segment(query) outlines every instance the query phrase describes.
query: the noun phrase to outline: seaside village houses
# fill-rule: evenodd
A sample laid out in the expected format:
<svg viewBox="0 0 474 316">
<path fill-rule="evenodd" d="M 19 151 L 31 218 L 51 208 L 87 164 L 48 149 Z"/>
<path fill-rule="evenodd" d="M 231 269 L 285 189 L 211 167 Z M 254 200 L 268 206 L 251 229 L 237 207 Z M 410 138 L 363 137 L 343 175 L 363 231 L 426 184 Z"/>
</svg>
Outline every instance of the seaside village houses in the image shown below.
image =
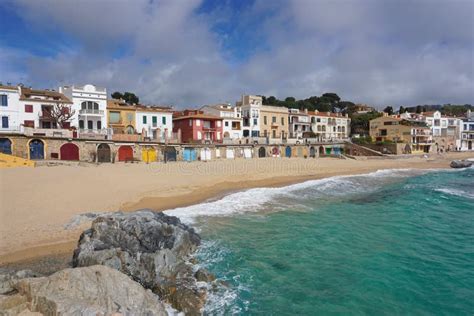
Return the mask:
<svg viewBox="0 0 474 316">
<path fill-rule="evenodd" d="M 138 161 L 207 160 L 222 157 L 228 158 L 277 157 L 316 157 L 322 155 L 340 155 L 345 148 L 352 154 L 371 153 L 375 150 L 394 154 L 440 152 L 456 150 L 473 150 L 474 132 L 474 119 L 470 111 L 463 118 L 443 116 L 439 111 L 420 113 L 404 113 L 390 116 L 386 114 L 370 121 L 369 128 L 373 142 L 356 146 L 350 140 L 351 120 L 347 114 L 304 110 L 264 104 L 262 96 L 244 94 L 234 106 L 227 103 L 205 105 L 197 109 L 178 111 L 169 106 L 130 104 L 123 100 L 110 98 L 106 89 L 91 84 L 81 85 L 63 85 L 57 90 L 47 89 L 41 90 L 23 86 L 0 85 L 0 153 L 32 160 L 77 160 L 95 162 Z M 361 114 L 375 111 L 371 106 L 358 104 L 356 113 Z"/>
</svg>

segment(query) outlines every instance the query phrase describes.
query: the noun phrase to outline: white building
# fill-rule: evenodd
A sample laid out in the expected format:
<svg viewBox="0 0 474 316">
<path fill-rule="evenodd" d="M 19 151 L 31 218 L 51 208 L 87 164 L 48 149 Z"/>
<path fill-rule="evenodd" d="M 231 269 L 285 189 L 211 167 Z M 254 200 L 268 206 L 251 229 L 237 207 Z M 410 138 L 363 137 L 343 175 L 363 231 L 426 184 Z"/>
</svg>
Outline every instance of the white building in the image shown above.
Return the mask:
<svg viewBox="0 0 474 316">
<path fill-rule="evenodd" d="M 48 129 L 54 129 L 58 128 L 56 123 L 51 114 L 54 107 L 59 104 L 66 105 L 70 105 L 73 103 L 63 94 L 53 90 L 37 90 L 20 86 L 14 87 L 0 86 L 0 100 L 2 105 L 0 107 L 0 115 L 2 118 L 2 131 L 13 131 L 20 132 L 23 128 Z M 62 128 L 69 128 L 71 122 L 66 122 Z"/>
<path fill-rule="evenodd" d="M 421 113 L 422 118 L 427 124 L 431 129 L 433 138 L 434 146 L 434 150 L 446 151 L 449 150 L 454 150 L 461 147 L 461 138 L 462 120 L 458 118 L 453 117 L 449 117 L 442 115 L 440 111 L 436 111 L 432 112 L 427 112 Z"/>
<path fill-rule="evenodd" d="M 297 109 L 292 108 L 288 110 L 289 120 L 289 137 L 299 139 L 303 138 L 305 133 L 310 132 L 310 118 L 307 109 L 301 111 Z"/>
<path fill-rule="evenodd" d="M 62 93 L 72 101 L 71 109 L 75 111 L 75 113 L 71 120 L 71 126 L 76 127 L 79 131 L 79 133 L 102 133 L 106 128 L 107 121 L 106 120 L 107 92 L 105 88 L 97 87 L 91 84 L 87 84 L 83 86 L 78 86 L 74 85 L 70 86 L 64 86 L 59 88 L 59 92 Z"/>
<path fill-rule="evenodd" d="M 172 137 L 173 121 L 173 112 L 171 108 L 167 107 L 148 106 L 142 105 L 137 105 L 136 108 L 135 123 L 136 131 L 139 133 L 144 133 L 145 137 L 152 139 L 163 141 Z"/>
<path fill-rule="evenodd" d="M 311 130 L 316 136 L 319 140 L 324 141 L 340 140 L 349 138 L 350 134 L 350 127 L 351 121 L 347 114 L 324 112 L 315 111 L 313 112 L 309 112 L 311 123 Z"/>
<path fill-rule="evenodd" d="M 0 131 L 7 132 L 15 131 L 19 131 L 20 127 L 20 103 L 21 87 L 11 86 L 6 86 L 0 85 L 0 114 L 1 120 Z"/>
<path fill-rule="evenodd" d="M 262 104 L 262 97 L 254 95 L 243 95 L 240 101 L 236 102 L 237 112 L 241 112 L 242 122 L 242 137 L 246 137 L 257 138 L 260 136 L 260 119 L 259 121 L 260 113 L 260 108 Z"/>
<path fill-rule="evenodd" d="M 233 107 L 228 104 L 217 104 L 213 105 L 207 105 L 203 106 L 200 110 L 207 114 L 219 117 L 223 119 L 223 134 L 224 140 L 237 140 L 242 138 L 242 119 L 241 114 L 237 107 Z"/>
<path fill-rule="evenodd" d="M 462 120 L 461 139 L 460 150 L 464 151 L 469 150 L 473 150 L 474 148 L 474 117 L 473 113 L 469 110 L 468 109 L 466 116 L 466 118 Z"/>
</svg>

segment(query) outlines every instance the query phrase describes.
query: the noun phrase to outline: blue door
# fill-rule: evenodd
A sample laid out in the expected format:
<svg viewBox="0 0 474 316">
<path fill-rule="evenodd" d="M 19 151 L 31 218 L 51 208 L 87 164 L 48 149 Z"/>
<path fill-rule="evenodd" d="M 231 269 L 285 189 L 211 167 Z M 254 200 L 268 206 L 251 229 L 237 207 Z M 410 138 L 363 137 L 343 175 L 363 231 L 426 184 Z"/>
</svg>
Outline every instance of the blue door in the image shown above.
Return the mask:
<svg viewBox="0 0 474 316">
<path fill-rule="evenodd" d="M 335 155 L 340 155 L 340 148 L 338 147 L 333 147 L 334 156 Z"/>
<path fill-rule="evenodd" d="M 36 139 L 31 141 L 29 146 L 30 152 L 30 159 L 35 160 L 40 160 L 44 159 L 44 145 L 42 141 Z"/>
<path fill-rule="evenodd" d="M 6 138 L 2 138 L 1 140 L 0 138 L 0 152 L 6 154 L 12 154 L 11 143 L 11 141 L 10 140 Z"/>
<path fill-rule="evenodd" d="M 193 149 L 195 148 L 184 148 L 183 155 L 183 159 L 186 161 L 195 161 L 197 159 L 197 155 L 195 150 Z"/>
<path fill-rule="evenodd" d="M 291 147 L 289 146 L 287 146 L 285 150 L 285 156 L 287 157 L 291 157 Z"/>
</svg>

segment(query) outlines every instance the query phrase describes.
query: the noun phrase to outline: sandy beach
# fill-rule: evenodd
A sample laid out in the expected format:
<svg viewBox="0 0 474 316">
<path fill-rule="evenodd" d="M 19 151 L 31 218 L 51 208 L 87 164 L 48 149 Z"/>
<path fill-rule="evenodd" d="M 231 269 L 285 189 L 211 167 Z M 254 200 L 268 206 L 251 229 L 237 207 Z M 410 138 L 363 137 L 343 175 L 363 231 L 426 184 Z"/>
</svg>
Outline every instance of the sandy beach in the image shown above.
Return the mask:
<svg viewBox="0 0 474 316">
<path fill-rule="evenodd" d="M 347 160 L 331 158 L 309 159 L 290 159 L 270 158 L 242 160 L 223 160 L 189 163 L 184 162 L 144 164 L 114 164 L 1 169 L 0 174 L 0 264 L 16 262 L 42 256 L 72 253 L 81 232 L 91 224 L 87 220 L 67 229 L 64 226 L 70 224 L 75 215 L 91 212 L 128 211 L 144 208 L 163 210 L 198 203 L 208 199 L 220 197 L 228 193 L 254 187 L 280 186 L 312 179 L 317 179 L 332 176 L 367 173 L 381 169 L 404 168 L 448 168 L 452 159 L 474 158 L 474 153 L 450 153 L 443 155 L 431 155 L 428 159 L 420 156 L 406 158 L 386 159 Z"/>
</svg>

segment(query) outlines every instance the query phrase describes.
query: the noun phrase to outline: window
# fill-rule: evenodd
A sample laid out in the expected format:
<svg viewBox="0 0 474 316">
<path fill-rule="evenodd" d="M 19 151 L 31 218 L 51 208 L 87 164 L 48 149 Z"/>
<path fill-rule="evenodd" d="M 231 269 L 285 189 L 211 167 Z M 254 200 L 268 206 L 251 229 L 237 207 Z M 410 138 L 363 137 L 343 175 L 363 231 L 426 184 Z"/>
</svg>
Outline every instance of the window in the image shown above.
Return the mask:
<svg viewBox="0 0 474 316">
<path fill-rule="evenodd" d="M 6 95 L 0 95 L 0 105 L 3 106 L 8 106 L 8 96 Z"/>
<path fill-rule="evenodd" d="M 200 140 L 202 139 L 202 134 L 199 130 L 197 133 L 197 139 Z"/>
<path fill-rule="evenodd" d="M 102 129 L 101 122 L 102 121 L 97 121 L 97 129 L 100 130 Z"/>
<path fill-rule="evenodd" d="M 387 136 L 387 130 L 386 129 L 382 129 L 381 131 L 380 129 L 380 135 L 383 136 Z"/>
<path fill-rule="evenodd" d="M 143 124 L 147 124 L 147 117 L 144 115 L 142 119 Z"/>
<path fill-rule="evenodd" d="M 34 128 L 34 121 L 32 120 L 25 120 L 23 125 L 25 126 L 23 127 L 29 127 Z"/>
<path fill-rule="evenodd" d="M 157 127 L 157 116 L 152 116 L 152 125 L 153 127 Z"/>
<path fill-rule="evenodd" d="M 83 120 L 79 120 L 79 127 L 80 129 L 84 129 L 84 121 Z"/>
<path fill-rule="evenodd" d="M 196 121 L 196 126 L 200 126 L 201 124 L 201 122 L 198 118 Z"/>
<path fill-rule="evenodd" d="M 120 112 L 111 112 L 113 111 L 109 112 L 109 122 L 113 124 L 114 123 L 120 123 L 121 121 Z"/>
<path fill-rule="evenodd" d="M 272 123 L 276 123 L 276 118 L 274 115 L 272 118 Z"/>
<path fill-rule="evenodd" d="M 162 124 L 165 125 L 166 125 L 166 118 L 164 115 L 162 118 Z"/>
<path fill-rule="evenodd" d="M 9 126 L 9 121 L 7 116 L 2 116 L 2 128 L 8 128 Z"/>
<path fill-rule="evenodd" d="M 221 121 L 217 121 L 217 127 L 221 127 Z"/>
<path fill-rule="evenodd" d="M 283 116 L 281 119 L 281 125 L 283 125 L 284 127 L 285 123 L 285 119 Z"/>
<path fill-rule="evenodd" d="M 25 112 L 28 113 L 33 113 L 33 105 L 25 105 Z"/>
<path fill-rule="evenodd" d="M 193 123 L 192 119 L 189 119 L 189 126 L 192 127 Z"/>
<path fill-rule="evenodd" d="M 133 113 L 129 113 L 128 112 L 127 117 L 128 122 L 132 122 L 133 120 Z"/>
<path fill-rule="evenodd" d="M 229 126 L 229 122 L 227 120 L 225 123 L 224 121 L 225 127 L 227 127 Z"/>
<path fill-rule="evenodd" d="M 263 116 L 264 120 L 264 125 L 267 125 L 267 116 Z"/>
<path fill-rule="evenodd" d="M 253 120 L 253 125 L 258 125 L 258 122 L 256 118 Z"/>
<path fill-rule="evenodd" d="M 91 120 L 89 120 L 87 121 L 88 125 L 88 129 L 91 130 L 93 129 L 93 121 Z"/>
<path fill-rule="evenodd" d="M 217 140 L 220 140 L 221 138 L 221 133 L 219 132 L 217 132 Z"/>
</svg>

